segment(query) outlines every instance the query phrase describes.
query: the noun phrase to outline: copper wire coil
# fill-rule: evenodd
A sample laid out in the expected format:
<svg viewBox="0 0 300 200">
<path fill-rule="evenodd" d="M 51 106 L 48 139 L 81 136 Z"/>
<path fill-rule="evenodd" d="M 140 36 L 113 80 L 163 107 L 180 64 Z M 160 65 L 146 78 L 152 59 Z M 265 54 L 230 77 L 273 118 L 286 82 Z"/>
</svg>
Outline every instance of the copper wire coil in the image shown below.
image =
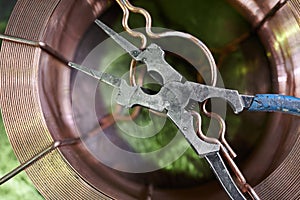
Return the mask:
<svg viewBox="0 0 300 200">
<path fill-rule="evenodd" d="M 65 67 L 51 56 L 37 48 L 9 42 L 3 42 L 0 61 L 1 71 L 1 106 L 6 129 L 14 150 L 20 161 L 24 162 L 51 144 L 53 141 L 76 136 L 70 107 L 69 94 L 71 70 Z M 78 144 L 59 148 L 43 158 L 26 170 L 29 176 L 43 196 L 47 199 L 97 199 L 102 198 L 131 199 L 140 199 L 148 197 L 149 189 L 145 186 L 129 180 L 101 164 L 90 156 L 82 144 Z M 48 1 L 28 0 L 19 0 L 11 17 L 6 33 L 12 35 L 29 39 L 43 41 L 59 51 L 72 61 L 81 38 L 93 20 L 103 12 L 109 1 L 84 1 L 52 0 Z M 257 184 L 255 189 L 262 199 L 299 199 L 300 178 L 299 169 L 299 157 L 296 153 L 300 151 L 299 130 L 299 121 L 294 117 L 276 114 L 270 120 L 266 136 L 259 147 L 249 160 L 244 170 L 246 177 L 250 177 L 252 182 Z M 300 96 L 300 80 L 298 76 L 298 63 L 299 13 L 299 2 L 291 0 L 270 19 L 259 28 L 258 34 L 267 52 L 273 71 L 273 84 L 277 93 Z M 219 183 L 210 183 L 196 188 L 169 190 L 154 190 L 151 195 L 153 199 L 165 199 L 198 198 L 200 194 L 204 199 L 225 197 L 222 191 L 212 194 L 208 188 L 215 187 Z M 231 0 L 230 2 L 240 10 L 255 28 L 267 14 L 278 1 L 253 1 Z M 78 13 L 86 17 L 78 20 Z"/>
</svg>

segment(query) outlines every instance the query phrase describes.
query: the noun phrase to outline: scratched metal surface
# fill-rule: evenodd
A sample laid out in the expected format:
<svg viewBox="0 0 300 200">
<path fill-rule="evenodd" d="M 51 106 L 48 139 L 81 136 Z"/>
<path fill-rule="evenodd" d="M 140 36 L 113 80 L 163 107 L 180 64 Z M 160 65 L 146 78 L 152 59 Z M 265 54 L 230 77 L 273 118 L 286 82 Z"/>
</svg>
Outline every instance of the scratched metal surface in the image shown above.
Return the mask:
<svg viewBox="0 0 300 200">
<path fill-rule="evenodd" d="M 29 157 L 50 144 L 53 139 L 61 137 L 56 131 L 60 128 L 54 125 L 49 125 L 49 117 L 45 122 L 45 114 L 50 114 L 45 110 L 49 105 L 40 101 L 48 96 L 39 93 L 40 89 L 36 81 L 40 69 L 39 64 L 46 62 L 49 58 L 38 49 L 23 46 L 5 42 L 1 56 L 1 90 L 5 95 L 1 95 L 1 105 L 7 130 L 16 154 L 21 161 L 25 161 Z M 111 193 L 115 198 L 128 199 L 145 197 L 147 193 L 146 189 L 135 185 L 126 185 L 126 182 L 118 184 L 112 183 L 101 184 L 83 171 L 79 174 L 80 166 L 76 166 L 74 159 L 67 152 L 71 150 L 67 148 L 51 153 L 26 171 L 39 190 L 48 199 L 98 199 L 103 196 L 99 190 L 105 190 L 107 194 Z M 268 23 L 269 27 L 264 26 L 259 34 L 266 48 L 270 60 L 274 68 L 275 74 L 276 92 L 299 96 L 299 80 L 297 72 L 298 64 L 299 12 L 298 1 L 291 1 L 278 15 Z M 289 118 L 278 116 L 272 121 L 279 122 L 273 129 L 279 128 L 288 134 L 279 137 L 284 140 L 283 147 L 272 153 L 265 153 L 264 149 L 258 149 L 260 157 L 256 159 L 268 161 L 276 158 L 269 170 L 265 175 L 266 179 L 258 184 L 256 189 L 263 199 L 299 199 L 299 157 L 297 153 L 300 147 L 298 123 L 295 118 Z M 56 27 L 56 21 L 48 23 L 48 19 L 52 17 L 63 17 L 62 13 L 69 9 L 76 10 L 76 6 L 55 1 L 47 1 L 41 6 L 40 1 L 31 1 L 23 0 L 18 2 L 17 10 L 27 8 L 25 12 L 16 12 L 9 23 L 13 25 L 6 32 L 32 39 L 44 39 L 66 53 L 66 57 L 72 57 L 72 51 L 68 51 L 67 47 L 62 45 L 57 38 L 48 36 L 54 33 L 45 27 Z M 252 11 L 247 17 L 255 24 L 261 20 L 264 13 L 268 11 L 275 1 L 264 1 L 264 3 L 252 1 L 238 1 L 232 1 L 239 9 Z M 194 196 L 197 192 L 196 199 L 200 195 L 198 189 L 184 190 L 179 190 L 173 195 Z M 257 162 L 253 162 L 245 169 L 247 174 L 260 173 L 261 169 L 257 169 Z M 180 196 L 170 196 L 162 191 L 156 191 L 153 197 L 168 199 L 169 198 L 176 199 Z M 270 134 L 263 142 L 272 147 L 274 138 Z M 63 34 L 69 32 L 62 26 L 58 26 L 58 31 Z M 99 14 L 99 6 L 92 6 L 94 15 Z M 69 119 L 65 119 L 63 128 L 68 129 L 70 124 Z M 70 42 L 79 38 L 80 34 L 72 34 Z M 290 125 L 283 129 L 281 120 Z M 68 76 L 69 71 L 61 71 L 64 77 Z M 217 199 L 217 194 L 205 194 Z M 23 23 L 18 19 L 31 18 Z M 116 176 L 115 182 L 124 181 Z M 55 91 L 55 87 L 48 86 L 51 91 Z M 63 80 L 61 86 L 68 86 Z M 87 1 L 92 5 L 97 1 Z M 35 9 L 28 9 L 29 4 Z M 45 74 L 53 72 L 45 70 Z M 9 59 L 13 54 L 14 60 Z M 58 108 L 57 113 L 63 111 Z M 70 165 L 65 161 L 67 157 Z M 125 191 L 121 188 L 126 186 Z M 53 77 L 58 74 L 54 72 Z M 40 60 L 40 56 L 45 57 Z M 58 64 L 54 62 L 52 66 Z"/>
</svg>

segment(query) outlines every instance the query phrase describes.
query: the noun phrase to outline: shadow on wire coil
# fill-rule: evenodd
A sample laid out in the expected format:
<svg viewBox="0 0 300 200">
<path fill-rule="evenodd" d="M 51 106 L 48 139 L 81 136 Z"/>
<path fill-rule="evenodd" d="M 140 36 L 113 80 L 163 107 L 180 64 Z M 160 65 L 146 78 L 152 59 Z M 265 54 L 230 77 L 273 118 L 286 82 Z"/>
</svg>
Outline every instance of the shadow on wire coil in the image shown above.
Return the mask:
<svg viewBox="0 0 300 200">
<path fill-rule="evenodd" d="M 116 171 L 104 165 L 92 156 L 86 145 L 76 140 L 78 133 L 75 125 L 71 97 L 75 73 L 38 45 L 27 45 L 3 40 L 0 56 L 1 76 L 1 109 L 6 130 L 13 149 L 20 162 L 24 163 L 41 152 L 47 151 L 35 161 L 24 169 L 40 193 L 47 199 L 205 199 L 223 199 L 227 196 L 215 179 L 209 175 L 205 177 L 194 176 L 192 172 L 187 173 L 175 166 L 151 172 L 134 174 Z M 132 1 L 154 13 L 154 18 L 168 28 L 175 29 L 186 29 L 196 35 L 206 43 L 206 36 L 208 45 L 215 57 L 226 87 L 238 88 L 240 92 L 257 93 L 271 92 L 300 97 L 300 25 L 300 5 L 297 0 L 283 1 L 268 0 L 262 1 L 254 0 L 202 1 L 174 1 L 171 5 L 155 0 L 150 3 L 146 1 Z M 247 113 L 235 116 L 228 113 L 226 120 L 228 131 L 237 132 L 230 137 L 230 142 L 237 152 L 239 166 L 261 199 L 298 199 L 300 195 L 300 156 L 300 122 L 295 117 L 277 113 L 265 114 Z M 40 41 L 50 46 L 67 59 L 82 62 L 86 55 L 107 36 L 96 29 L 92 22 L 98 17 L 111 25 L 119 26 L 122 12 L 115 2 L 102 0 L 80 0 L 76 1 L 66 0 L 18 0 L 12 13 L 5 34 L 34 41 Z M 116 132 L 116 127 L 109 127 L 105 131 L 110 139 L 124 148 L 132 149 L 130 142 L 123 140 Z M 99 104 L 93 105 L 100 118 L 107 112 L 100 92 L 96 92 L 95 96 Z M 201 23 L 195 25 L 184 16 L 178 17 L 175 12 L 188 12 L 182 8 L 191 8 L 190 12 L 197 16 Z M 229 20 L 231 15 L 240 17 L 243 25 L 239 27 Z M 98 141 L 93 141 L 90 145 L 101 153 Z M 229 15 L 211 10 L 230 9 Z M 182 155 L 188 158 L 185 164 L 195 162 L 189 155 Z M 82 117 L 82 124 L 88 123 L 88 117 Z M 199 10 L 207 10 L 202 15 L 196 12 L 199 5 Z M 85 115 L 84 110 L 79 110 L 78 116 Z M 82 91 L 90 92 L 83 86 Z M 207 166 L 202 166 L 205 173 Z M 239 12 L 244 18 L 240 16 L 235 12 Z M 191 166 L 199 167 L 197 163 Z M 216 37 L 222 42 L 217 42 Z"/>
</svg>

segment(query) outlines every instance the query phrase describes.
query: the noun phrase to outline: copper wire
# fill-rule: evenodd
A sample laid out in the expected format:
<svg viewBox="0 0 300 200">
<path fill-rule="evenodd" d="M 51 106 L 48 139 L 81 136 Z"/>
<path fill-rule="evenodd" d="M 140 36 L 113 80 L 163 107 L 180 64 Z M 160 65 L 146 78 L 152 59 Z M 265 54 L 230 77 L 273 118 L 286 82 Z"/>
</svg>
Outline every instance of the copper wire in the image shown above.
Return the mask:
<svg viewBox="0 0 300 200">
<path fill-rule="evenodd" d="M 202 131 L 202 122 L 201 117 L 199 113 L 195 111 L 191 111 L 191 113 L 196 119 L 197 129 L 196 131 L 198 136 L 203 140 L 209 143 L 217 144 L 220 145 L 220 149 L 223 155 L 229 166 L 237 178 L 237 181 L 241 191 L 249 193 L 250 196 L 255 200 L 259 200 L 259 198 L 255 191 L 254 190 L 247 182 L 241 171 L 239 169 L 233 160 L 226 146 L 225 146 L 222 141 L 221 143 L 218 139 L 206 136 Z M 224 129 L 224 127 L 220 127 L 220 129 Z M 222 132 L 223 132 L 223 130 L 219 131 Z"/>
<path fill-rule="evenodd" d="M 128 32 L 131 36 L 135 37 L 139 37 L 141 40 L 141 48 L 143 49 L 145 48 L 147 44 L 147 40 L 146 36 L 142 33 L 135 31 L 130 28 L 128 24 L 129 16 L 129 11 L 125 4 L 123 0 L 116 0 L 116 1 L 119 5 L 123 11 L 123 13 L 122 24 L 126 32 Z"/>
<path fill-rule="evenodd" d="M 146 21 L 146 32 L 149 37 L 156 38 L 169 37 L 173 36 L 185 38 L 190 40 L 203 50 L 209 58 L 211 69 L 211 85 L 215 87 L 217 80 L 217 68 L 213 58 L 209 50 L 203 43 L 193 36 L 189 34 L 175 31 L 170 31 L 162 33 L 157 34 L 152 32 L 151 28 L 152 24 L 152 20 L 150 14 L 146 10 L 142 8 L 136 7 L 130 4 L 128 0 L 116 0 L 121 6 L 124 12 L 123 25 L 125 30 L 129 30 L 127 20 L 128 22 L 128 9 L 132 12 L 141 14 L 145 17 Z M 192 115 L 196 116 L 198 126 L 198 130 L 197 132 L 200 138 L 205 141 L 211 143 L 219 144 L 222 152 L 229 165 L 235 174 L 241 187 L 244 192 L 249 191 L 254 192 L 250 185 L 248 185 L 245 179 L 241 172 L 232 159 L 232 157 L 236 157 L 236 155 L 227 142 L 225 138 L 225 130 L 226 128 L 224 120 L 218 115 L 214 113 L 209 113 L 205 108 L 205 102 L 204 105 L 204 109 L 207 116 L 212 117 L 218 120 L 220 124 L 220 142 L 218 139 L 205 136 L 201 130 L 201 117 L 199 113 L 192 111 Z M 131 62 L 131 83 L 134 83 L 135 71 L 134 73 L 133 67 L 135 63 Z M 247 184 L 247 188 L 245 185 Z"/>
<path fill-rule="evenodd" d="M 221 116 L 217 114 L 212 112 L 208 112 L 206 108 L 207 102 L 206 100 L 202 105 L 202 109 L 205 115 L 209 117 L 209 118 L 213 118 L 219 122 L 220 129 L 219 132 L 219 139 L 221 143 L 225 146 L 229 153 L 232 158 L 235 158 L 237 156 L 233 149 L 231 147 L 228 143 L 225 137 L 226 127 L 225 121 L 224 120 Z"/>
<path fill-rule="evenodd" d="M 142 49 L 146 48 L 147 42 L 146 36 L 142 33 L 140 32 L 134 31 L 130 28 L 128 24 L 129 16 L 129 10 L 132 12 L 136 13 L 140 13 L 144 15 L 146 20 L 146 28 L 151 26 L 151 22 L 152 20 L 150 15 L 145 9 L 141 8 L 133 7 L 128 1 L 120 0 L 116 0 L 118 4 L 119 4 L 123 11 L 123 13 L 122 24 L 125 31 L 130 35 L 134 37 L 137 37 L 141 38 L 142 44 L 141 43 L 140 49 Z M 137 85 L 136 80 L 136 68 L 137 62 L 133 59 L 132 59 L 130 64 L 129 77 L 130 84 L 131 86 L 135 86 Z M 134 112 L 129 116 L 123 116 L 123 117 L 116 115 L 121 120 L 126 120 L 133 119 L 137 117 L 141 108 L 138 106 L 134 108 Z M 162 117 L 166 117 L 167 116 L 163 113 L 157 112 L 153 110 L 149 110 L 150 112 Z M 143 85 L 143 79 L 139 77 L 139 85 Z"/>
<path fill-rule="evenodd" d="M 231 158 L 227 151 L 225 146 L 221 142 L 215 138 L 211 138 L 204 135 L 201 130 L 201 115 L 193 110 L 192 114 L 197 117 L 198 128 L 197 132 L 200 138 L 207 142 L 219 144 L 224 155 L 230 166 L 235 174 L 238 178 L 240 185 L 244 186 L 243 190 L 250 190 L 252 195 L 255 196 L 255 192 L 253 189 L 251 190 L 251 186 L 247 184 L 245 179 Z M 4 183 L 22 171 L 27 168 L 40 159 L 52 151 L 61 146 L 69 145 L 74 144 L 79 141 L 77 137 L 73 139 L 69 139 L 61 141 L 55 141 L 47 148 L 38 154 L 19 166 L 0 179 L 0 185 Z M 22 43 L 32 46 L 36 46 L 41 48 L 56 58 L 64 63 L 66 62 L 66 59 L 59 54 L 59 53 L 55 51 L 50 47 L 41 42 L 37 42 L 29 40 L 24 40 L 21 38 L 15 38 L 10 36 L 6 36 L 1 34 L 0 37 L 3 39 L 15 42 Z M 111 118 L 111 114 L 106 118 L 104 118 L 109 120 L 103 120 L 102 128 L 107 128 L 113 124 L 114 124 L 115 120 L 131 120 L 133 116 L 133 118 L 137 117 L 140 112 L 141 107 L 137 107 L 137 109 L 129 116 L 124 116 L 116 115 L 115 119 Z M 225 125 L 221 125 L 222 129 L 224 129 Z M 142 80 L 140 78 L 140 83 Z M 95 135 L 92 134 L 88 136 Z M 96 132 L 91 131 L 94 133 Z M 223 133 L 220 134 L 223 135 Z"/>
<path fill-rule="evenodd" d="M 34 163 L 52 151 L 61 146 L 74 144 L 74 143 L 80 141 L 76 138 L 71 140 L 68 139 L 63 141 L 54 141 L 49 147 L 45 149 L 41 152 L 16 168 L 0 179 L 0 184 L 2 184 L 9 180 L 16 175 L 33 164 Z M 240 172 L 238 168 L 232 160 L 226 149 L 222 143 L 218 139 L 208 137 L 203 134 L 201 130 L 201 117 L 199 113 L 196 114 L 198 121 L 198 131 L 199 137 L 205 141 L 212 143 L 219 144 L 224 155 L 229 164 L 236 175 L 241 185 L 246 185 L 246 180 Z M 43 42 L 38 42 L 14 37 L 1 34 L 0 38 L 6 40 L 19 43 L 23 43 L 32 46 L 39 47 L 47 52 L 59 60 L 64 63 L 68 63 L 67 59 L 66 59 L 61 55 Z M 137 107 L 132 114 L 133 115 L 125 116 L 116 115 L 114 119 L 111 118 L 111 113 L 108 117 L 109 120 L 104 120 L 102 126 L 106 128 L 114 124 L 115 120 L 130 120 L 133 118 L 137 117 L 140 112 L 141 107 Z M 247 185 L 247 189 L 251 186 Z M 134 66 L 136 64 L 132 62 Z M 194 114 L 197 112 L 193 112 Z M 224 127 L 226 126 L 221 126 Z M 93 135 L 95 134 L 90 134 Z"/>
<path fill-rule="evenodd" d="M 80 138 L 67 138 L 69 139 L 53 141 L 51 145 L 50 145 L 34 156 L 25 162 L 21 164 L 17 167 L 9 172 L 7 174 L 0 178 L 0 185 L 1 185 L 8 181 L 15 176 L 24 170 L 29 167 L 48 154 L 59 147 L 71 145 L 75 144 L 80 141 Z"/>
<path fill-rule="evenodd" d="M 189 40 L 198 46 L 201 50 L 205 52 L 209 59 L 209 63 L 211 72 L 211 84 L 212 86 L 216 86 L 217 78 L 217 68 L 209 49 L 197 38 L 190 34 L 177 31 L 168 31 L 161 33 L 153 33 L 152 30 L 152 20 L 151 16 L 148 11 L 142 8 L 133 6 L 128 0 L 122 0 L 123 6 L 127 7 L 131 12 L 138 13 L 144 16 L 144 17 L 146 21 L 146 27 L 145 25 L 147 35 L 152 38 L 156 38 L 171 37 L 179 37 L 184 38 Z M 121 0 L 117 0 L 118 2 Z"/>
<path fill-rule="evenodd" d="M 30 43 L 32 42 L 28 40 L 26 40 L 30 42 L 29 43 L 22 39 L 20 40 L 19 41 L 12 37 L 11 36 L 3 37 L 3 35 L 0 35 L 2 39 L 12 41 L 21 43 L 26 44 L 33 46 L 36 46 L 36 44 L 43 49 L 43 45 L 42 45 L 38 43 Z M 50 149 L 49 151 L 51 151 L 62 145 L 63 144 L 58 141 L 54 141 L 52 145 L 48 148 L 44 149 L 44 151 L 48 151 L 48 149 Z M 252 187 L 251 186 L 247 184 L 244 184 L 245 188 L 253 195 L 250 195 L 254 198 L 256 194 Z M 150 29 L 146 29 L 148 34 L 151 35 L 151 23 L 150 22 L 150 27 L 149 24 L 146 28 L 149 26 L 150 28 Z M 68 143 L 64 143 L 65 145 L 69 145 L 73 143 L 66 142 Z M 279 1 L 285 3 L 288 1 Z M 44 50 L 48 48 L 49 47 L 45 48 L 44 46 Z M 200 124 L 201 122 L 201 116 L 200 119 Z M 128 21 L 128 17 L 127 15 L 127 19 Z M 120 2 L 119 0 L 116 1 Z M 142 37 L 140 38 L 143 40 Z M 258 199 L 258 196 L 257 198 L 254 199 Z M 21 172 L 23 170 L 22 168 Z M 145 42 L 141 42 L 143 43 Z M 61 60 L 60 58 L 59 60 Z M 200 128 L 199 130 L 201 130 Z M 41 157 L 43 157 L 42 155 Z M 150 18 L 151 20 L 151 17 Z M 127 26 L 128 28 L 128 25 Z"/>
</svg>

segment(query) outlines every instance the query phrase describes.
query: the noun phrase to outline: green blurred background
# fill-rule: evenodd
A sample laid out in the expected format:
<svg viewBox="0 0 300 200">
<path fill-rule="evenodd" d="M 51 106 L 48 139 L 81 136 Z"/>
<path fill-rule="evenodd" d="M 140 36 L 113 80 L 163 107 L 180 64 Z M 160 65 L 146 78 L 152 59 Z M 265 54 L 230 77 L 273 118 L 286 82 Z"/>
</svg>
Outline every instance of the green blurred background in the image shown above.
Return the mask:
<svg viewBox="0 0 300 200">
<path fill-rule="evenodd" d="M 188 32 L 201 39 L 210 49 L 217 49 L 221 48 L 244 33 L 249 31 L 249 24 L 223 0 L 196 0 L 175 0 L 170 4 L 171 0 L 138 0 L 132 2 L 145 8 L 150 12 L 153 17 L 154 26 L 159 27 L 163 27 Z M 245 81 L 244 77 L 247 72 L 248 61 L 246 60 L 242 51 L 239 49 L 222 58 L 222 67 L 220 70 L 227 88 L 235 88 L 242 92 L 245 88 Z M 0 187 L 0 200 L 16 200 L 20 199 L 25 200 L 36 200 L 43 199 L 39 194 L 24 172 L 23 172 Z M 18 165 L 19 164 L 12 150 L 8 140 L 1 119 L 0 124 L 0 177 Z M 164 169 L 170 171 L 183 172 L 191 175 L 196 179 L 201 178 L 201 174 L 196 164 L 200 160 L 190 148 L 180 159 Z M 3 33 L 8 19 L 16 0 L 0 0 L 0 32 Z M 240 122 L 240 117 L 231 114 L 226 117 L 230 124 L 228 127 L 229 137 L 229 141 L 232 140 L 239 131 L 237 128 Z M 144 20 L 139 16 L 133 14 L 134 18 L 130 20 L 131 27 L 139 27 L 143 26 Z M 247 144 L 249 148 L 253 146 L 259 138 L 260 132 L 256 131 L 257 135 L 252 135 L 252 139 L 251 144 Z M 218 59 L 221 56 L 215 53 L 214 57 Z M 117 18 L 121 19 L 121 12 Z M 183 9 L 186 14 L 181 14 Z M 230 78 L 234 75 L 234 79 Z M 202 170 L 206 174 L 205 169 Z M 215 16 L 218 12 L 218 17 Z"/>
<path fill-rule="evenodd" d="M 0 186 L 0 200 L 39 200 L 43 199 L 27 176 L 25 172 L 21 172 L 20 174 L 15 177 L 4 184 Z M 1 177 L 11 170 L 20 165 L 15 156 L 8 140 L 2 120 L 2 116 L 1 115 L 0 126 L 0 175 Z M 10 14 L 15 4 L 16 0 L 0 0 L 0 33 L 4 33 Z"/>
</svg>

